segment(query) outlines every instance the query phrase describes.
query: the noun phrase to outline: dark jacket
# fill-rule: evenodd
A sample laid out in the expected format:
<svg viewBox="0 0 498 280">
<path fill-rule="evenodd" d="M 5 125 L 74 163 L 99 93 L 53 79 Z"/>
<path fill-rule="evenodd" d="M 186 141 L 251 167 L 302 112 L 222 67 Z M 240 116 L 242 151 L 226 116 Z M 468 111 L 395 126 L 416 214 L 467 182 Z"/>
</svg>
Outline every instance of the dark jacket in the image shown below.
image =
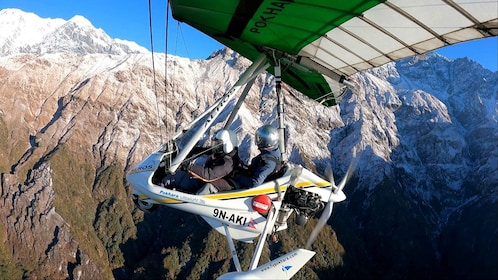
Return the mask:
<svg viewBox="0 0 498 280">
<path fill-rule="evenodd" d="M 198 179 L 204 182 L 213 184 L 219 191 L 225 191 L 230 190 L 234 188 L 232 184 L 225 177 L 230 177 L 235 167 L 240 161 L 238 154 L 238 150 L 234 149 L 233 151 L 227 154 L 214 154 L 209 157 L 203 165 L 193 165 L 189 168 L 188 172 L 193 176 Z"/>
<path fill-rule="evenodd" d="M 161 186 L 167 188 L 171 189 L 175 188 L 175 189 L 191 191 L 195 191 L 201 187 L 202 187 L 203 183 L 202 181 L 196 178 L 184 170 L 177 170 L 175 173 L 169 174 L 163 178 L 161 182 Z"/>
<path fill-rule="evenodd" d="M 252 159 L 249 168 L 249 174 L 236 174 L 235 180 L 239 184 L 241 188 L 250 188 L 258 186 L 264 183 L 267 178 L 271 175 L 279 171 L 282 166 L 281 154 L 278 147 L 272 150 L 261 150 L 261 153 Z"/>
</svg>

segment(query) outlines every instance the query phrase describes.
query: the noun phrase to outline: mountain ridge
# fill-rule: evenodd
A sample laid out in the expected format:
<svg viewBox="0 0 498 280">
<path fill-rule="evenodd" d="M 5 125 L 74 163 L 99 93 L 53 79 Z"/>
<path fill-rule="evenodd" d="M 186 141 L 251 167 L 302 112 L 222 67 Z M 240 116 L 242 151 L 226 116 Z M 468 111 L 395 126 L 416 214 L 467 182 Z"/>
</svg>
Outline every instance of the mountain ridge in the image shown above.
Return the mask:
<svg viewBox="0 0 498 280">
<path fill-rule="evenodd" d="M 11 8 L 0 11 L 0 45 L 0 56 L 24 53 L 42 54 L 62 52 L 70 52 L 82 54 L 103 53 L 114 55 L 120 55 L 134 53 L 148 53 L 148 50 L 131 41 L 110 38 L 102 29 L 96 29 L 87 19 L 82 16 L 76 15 L 67 21 L 59 18 L 55 19 L 46 19 L 38 17 L 36 14 L 24 12 L 18 9 Z"/>
<path fill-rule="evenodd" d="M 150 53 L 127 53 L 125 48 L 112 56 L 101 42 L 102 34 L 73 25 L 72 37 L 57 32 L 50 47 L 33 46 L 19 49 L 26 53 L 2 53 L 0 60 L 0 91 L 4 97 L 0 103 L 0 140 L 2 202 L 0 206 L 3 244 L 9 253 L 0 258 L 0 274 L 58 279 L 73 278 L 110 278 L 125 279 L 154 277 L 207 279 L 230 269 L 230 257 L 220 249 L 216 258 L 208 242 L 223 243 L 224 239 L 197 222 L 195 218 L 169 209 L 160 209 L 157 213 L 143 214 L 134 208 L 124 174 L 170 135 L 193 119 L 231 86 L 249 62 L 228 49 L 216 51 L 208 60 L 194 60 L 161 54 L 153 55 L 157 62 L 168 64 L 167 81 L 163 69 L 153 71 Z M 354 155 L 361 155 L 361 161 L 351 184 L 346 185 L 347 202 L 337 205 L 325 238 L 320 239 L 327 248 L 317 248 L 327 261 L 318 258 L 304 270 L 308 278 L 315 279 L 333 276 L 342 278 L 389 277 L 412 279 L 445 277 L 491 278 L 495 275 L 496 243 L 496 212 L 498 169 L 496 98 L 498 75 L 467 59 L 451 61 L 435 53 L 400 61 L 354 75 L 356 91 L 347 91 L 339 107 L 323 107 L 293 90 L 285 97 L 289 159 L 321 173 L 330 162 L 339 179 Z M 257 78 L 238 119 L 241 156 L 246 161 L 256 154 L 251 133 L 261 124 L 275 121 L 274 77 L 265 73 Z M 306 230 L 293 226 L 273 252 L 292 246 Z M 82 38 L 90 44 L 88 48 L 68 47 Z M 473 260 L 462 265 L 462 256 L 472 256 Z M 33 248 L 36 261 L 26 263 Z M 200 255 L 211 261 L 204 264 Z"/>
</svg>

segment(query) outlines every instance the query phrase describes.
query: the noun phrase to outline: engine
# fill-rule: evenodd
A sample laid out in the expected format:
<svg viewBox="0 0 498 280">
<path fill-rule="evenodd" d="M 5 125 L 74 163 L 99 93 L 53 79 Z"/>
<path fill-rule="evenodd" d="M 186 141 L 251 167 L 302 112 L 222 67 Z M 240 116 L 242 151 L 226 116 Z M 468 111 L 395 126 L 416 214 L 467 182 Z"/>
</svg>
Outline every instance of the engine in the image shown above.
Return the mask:
<svg viewBox="0 0 498 280">
<path fill-rule="evenodd" d="M 310 192 L 292 186 L 287 189 L 284 201 L 283 202 L 284 207 L 295 209 L 297 214 L 296 223 L 303 225 L 307 222 L 308 218 L 324 208 L 324 204 L 322 200 L 320 195 Z"/>
</svg>

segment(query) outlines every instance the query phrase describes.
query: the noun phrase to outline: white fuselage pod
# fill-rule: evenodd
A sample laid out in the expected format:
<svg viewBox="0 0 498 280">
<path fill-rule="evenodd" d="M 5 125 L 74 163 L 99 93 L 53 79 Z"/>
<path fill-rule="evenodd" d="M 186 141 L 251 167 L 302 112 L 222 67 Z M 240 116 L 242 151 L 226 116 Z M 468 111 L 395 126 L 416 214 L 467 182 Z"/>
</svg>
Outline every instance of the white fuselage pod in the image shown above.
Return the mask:
<svg viewBox="0 0 498 280">
<path fill-rule="evenodd" d="M 282 200 L 289 183 L 292 164 L 284 176 L 251 189 L 242 189 L 201 196 L 165 188 L 152 183 L 152 176 L 159 166 L 163 153 L 159 151 L 151 154 L 127 174 L 126 178 L 133 188 L 133 194 L 137 199 L 147 203 L 160 204 L 194 214 L 202 216 L 214 228 L 223 234 L 220 225 L 224 224 L 233 230 L 232 234 L 234 239 L 250 242 L 263 231 L 266 221 L 266 217 L 260 214 L 252 208 L 252 199 L 258 195 L 266 195 L 274 201 Z M 320 194 L 323 201 L 327 201 L 331 190 L 329 182 L 324 180 L 307 169 L 303 170 L 297 181 L 296 187 Z M 279 207 L 280 203 L 273 205 Z"/>
</svg>

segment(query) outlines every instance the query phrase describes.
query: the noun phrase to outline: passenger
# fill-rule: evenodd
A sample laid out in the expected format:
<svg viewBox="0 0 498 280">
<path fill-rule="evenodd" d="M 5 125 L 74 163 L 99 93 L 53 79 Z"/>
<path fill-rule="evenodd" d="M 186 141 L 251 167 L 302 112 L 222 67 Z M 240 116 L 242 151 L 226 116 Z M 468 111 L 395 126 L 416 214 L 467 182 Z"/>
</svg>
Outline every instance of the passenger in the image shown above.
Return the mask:
<svg viewBox="0 0 498 280">
<path fill-rule="evenodd" d="M 234 165 L 241 163 L 238 154 L 238 142 L 236 134 L 232 131 L 226 130 L 220 130 L 215 134 L 210 154 L 208 159 L 202 165 L 194 164 L 188 164 L 187 170 L 179 170 L 174 174 L 167 176 L 163 180 L 162 186 L 168 188 L 176 188 L 181 191 L 192 193 L 204 194 L 215 193 L 219 191 L 226 191 L 235 188 L 224 178 L 230 176 L 234 169 Z"/>
<path fill-rule="evenodd" d="M 255 141 L 257 146 L 260 151 L 260 154 L 253 158 L 249 166 L 247 174 L 236 174 L 235 179 L 240 188 L 251 188 L 263 184 L 268 177 L 278 172 L 282 167 L 281 153 L 279 147 L 279 134 L 277 129 L 270 125 L 264 125 L 256 130 L 255 137 Z"/>
<path fill-rule="evenodd" d="M 226 191 L 234 189 L 234 186 L 228 179 L 232 174 L 235 168 L 241 161 L 238 154 L 238 140 L 236 135 L 233 131 L 225 130 L 219 130 L 214 137 L 214 147 L 212 155 L 209 157 L 203 165 L 191 165 L 188 171 L 192 176 L 206 183 L 199 189 L 189 191 L 197 191 L 197 195 L 202 195 L 214 193 L 221 191 Z"/>
</svg>

